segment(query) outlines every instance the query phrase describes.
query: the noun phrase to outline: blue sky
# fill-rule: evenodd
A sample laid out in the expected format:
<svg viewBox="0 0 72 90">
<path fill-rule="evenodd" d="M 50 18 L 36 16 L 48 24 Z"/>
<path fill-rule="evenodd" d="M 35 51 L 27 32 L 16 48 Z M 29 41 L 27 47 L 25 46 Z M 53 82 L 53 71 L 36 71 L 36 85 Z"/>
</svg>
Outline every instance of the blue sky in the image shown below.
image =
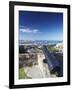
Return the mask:
<svg viewBox="0 0 72 90">
<path fill-rule="evenodd" d="M 49 12 L 40 12 L 26 11 L 19 11 L 19 39 L 22 40 L 63 40 L 63 13 L 59 13 Z"/>
</svg>

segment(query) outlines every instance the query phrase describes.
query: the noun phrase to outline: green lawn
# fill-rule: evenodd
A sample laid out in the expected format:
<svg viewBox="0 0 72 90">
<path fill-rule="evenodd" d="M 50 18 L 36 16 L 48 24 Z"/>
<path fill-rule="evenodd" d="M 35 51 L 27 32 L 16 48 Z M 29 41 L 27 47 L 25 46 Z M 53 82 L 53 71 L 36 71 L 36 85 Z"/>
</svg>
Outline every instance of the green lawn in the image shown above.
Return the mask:
<svg viewBox="0 0 72 90">
<path fill-rule="evenodd" d="M 48 46 L 48 50 L 51 52 L 58 52 L 59 50 L 53 46 Z"/>
<path fill-rule="evenodd" d="M 36 48 L 36 52 L 39 53 L 43 53 L 42 48 Z"/>
<path fill-rule="evenodd" d="M 31 79 L 31 77 L 28 77 L 24 70 L 24 68 L 20 68 L 19 71 L 19 79 Z"/>
</svg>

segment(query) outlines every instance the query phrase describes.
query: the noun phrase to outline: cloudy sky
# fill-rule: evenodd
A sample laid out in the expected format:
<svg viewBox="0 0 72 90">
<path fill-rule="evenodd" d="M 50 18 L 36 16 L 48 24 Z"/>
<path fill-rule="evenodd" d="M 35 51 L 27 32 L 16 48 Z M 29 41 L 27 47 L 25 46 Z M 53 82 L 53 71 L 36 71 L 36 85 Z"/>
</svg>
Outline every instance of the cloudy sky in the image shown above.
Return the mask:
<svg viewBox="0 0 72 90">
<path fill-rule="evenodd" d="M 63 40 L 63 14 L 62 13 L 58 13 L 46 12 L 39 12 L 25 11 L 19 11 L 19 39 L 22 40 Z"/>
</svg>

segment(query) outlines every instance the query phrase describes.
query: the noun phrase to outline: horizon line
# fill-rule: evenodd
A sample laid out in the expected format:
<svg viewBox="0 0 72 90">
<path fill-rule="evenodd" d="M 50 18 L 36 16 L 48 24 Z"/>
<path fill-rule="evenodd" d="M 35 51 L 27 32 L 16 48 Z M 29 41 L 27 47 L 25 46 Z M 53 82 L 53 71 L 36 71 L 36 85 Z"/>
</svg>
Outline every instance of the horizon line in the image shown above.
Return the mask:
<svg viewBox="0 0 72 90">
<path fill-rule="evenodd" d="M 64 41 L 62 40 L 27 40 L 28 41 Z M 20 40 L 19 39 L 19 41 L 20 41 Z M 26 41 L 26 40 L 25 40 L 25 41 Z"/>
</svg>

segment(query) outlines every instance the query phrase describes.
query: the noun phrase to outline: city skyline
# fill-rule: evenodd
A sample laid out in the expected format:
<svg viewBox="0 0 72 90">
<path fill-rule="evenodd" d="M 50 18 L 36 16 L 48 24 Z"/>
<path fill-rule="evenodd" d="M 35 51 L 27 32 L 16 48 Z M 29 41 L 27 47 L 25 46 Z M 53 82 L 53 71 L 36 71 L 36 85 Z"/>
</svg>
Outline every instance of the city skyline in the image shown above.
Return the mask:
<svg viewBox="0 0 72 90">
<path fill-rule="evenodd" d="M 19 11 L 19 40 L 57 40 L 62 41 L 63 39 L 63 13 L 48 12 L 42 12 L 28 11 Z"/>
</svg>

